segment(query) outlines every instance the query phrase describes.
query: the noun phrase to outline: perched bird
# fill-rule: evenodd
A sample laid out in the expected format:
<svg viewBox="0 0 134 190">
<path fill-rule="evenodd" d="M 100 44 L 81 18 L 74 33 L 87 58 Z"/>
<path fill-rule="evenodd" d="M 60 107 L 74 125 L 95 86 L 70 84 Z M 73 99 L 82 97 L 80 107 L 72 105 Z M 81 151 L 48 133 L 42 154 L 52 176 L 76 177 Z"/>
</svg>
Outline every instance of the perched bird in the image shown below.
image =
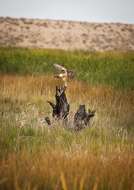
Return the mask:
<svg viewBox="0 0 134 190">
<path fill-rule="evenodd" d="M 74 78 L 74 72 L 70 70 L 68 70 L 64 67 L 58 64 L 54 64 L 54 66 L 57 72 L 55 75 L 55 77 L 61 79 L 63 82 L 65 87 L 67 87 L 67 80 L 70 79 Z"/>
</svg>

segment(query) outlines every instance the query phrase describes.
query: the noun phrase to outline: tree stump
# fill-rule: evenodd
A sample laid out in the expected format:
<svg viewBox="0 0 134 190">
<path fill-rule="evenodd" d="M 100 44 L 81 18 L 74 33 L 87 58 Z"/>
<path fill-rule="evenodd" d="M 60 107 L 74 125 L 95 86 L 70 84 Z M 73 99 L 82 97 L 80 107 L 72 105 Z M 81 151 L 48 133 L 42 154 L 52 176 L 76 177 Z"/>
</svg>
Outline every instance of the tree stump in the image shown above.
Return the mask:
<svg viewBox="0 0 134 190">
<path fill-rule="evenodd" d="M 61 87 L 57 87 L 56 85 L 56 91 L 55 98 L 56 102 L 55 104 L 49 101 L 46 101 L 49 103 L 53 110 L 52 115 L 53 118 L 65 121 L 66 127 L 70 128 L 68 121 L 68 117 L 67 119 L 69 113 L 70 107 L 69 102 L 68 104 L 67 98 L 65 93 L 66 89 L 66 86 Z M 89 108 L 88 112 L 86 111 L 85 106 L 86 105 L 80 105 L 77 111 L 74 116 L 73 125 L 73 129 L 78 130 L 80 130 L 88 126 L 89 123 L 91 118 L 95 115 L 95 111 L 91 111 Z M 47 116 L 45 119 L 48 125 L 52 127 L 50 119 Z"/>
<path fill-rule="evenodd" d="M 55 118 L 60 119 L 67 119 L 68 113 L 69 115 L 70 106 L 67 100 L 65 92 L 66 88 L 65 86 L 63 87 L 57 87 L 56 85 L 56 95 L 55 93 L 56 104 L 53 103 L 49 101 L 48 102 L 52 108 L 53 110 L 52 116 Z"/>
<path fill-rule="evenodd" d="M 74 116 L 74 126 L 75 130 L 79 130 L 85 128 L 87 126 L 88 126 L 90 119 L 95 115 L 95 111 L 91 111 L 89 108 L 88 112 L 86 112 L 85 105 L 80 105 L 77 111 Z"/>
</svg>

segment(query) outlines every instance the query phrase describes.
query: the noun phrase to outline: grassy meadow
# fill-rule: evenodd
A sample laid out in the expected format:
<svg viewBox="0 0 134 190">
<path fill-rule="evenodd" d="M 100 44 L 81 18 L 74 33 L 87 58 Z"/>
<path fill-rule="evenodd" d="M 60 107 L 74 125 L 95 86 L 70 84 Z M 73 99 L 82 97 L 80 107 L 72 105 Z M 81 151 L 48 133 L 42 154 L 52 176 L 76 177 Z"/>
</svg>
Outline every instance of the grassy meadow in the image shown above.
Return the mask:
<svg viewBox="0 0 134 190">
<path fill-rule="evenodd" d="M 1 48 L 0 51 L 0 136 L 0 189 L 32 190 L 30 189 L 61 190 L 130 190 L 134 190 L 134 93 L 134 53 L 109 52 L 93 53 L 79 51 L 69 52 L 58 50 L 52 50 Z M 96 110 L 96 116 L 92 119 L 89 127 L 78 132 L 63 127 L 62 122 L 54 121 L 53 128 L 49 128 L 44 121 L 44 117 L 48 116 L 52 119 L 50 106 L 46 102 L 47 100 L 54 101 L 55 87 L 60 82 L 53 77 L 53 63 L 58 63 L 64 65 L 69 69 L 73 69 L 76 74 L 75 80 L 69 82 L 67 92 L 67 97 L 71 107 L 69 118 L 69 124 L 72 125 L 73 116 L 80 104 L 85 104 L 87 108 Z"/>
<path fill-rule="evenodd" d="M 70 51 L 56 50 L 52 50 L 30 49 L 4 48 L 0 48 L 0 72 L 3 73 L 13 74 L 28 75 L 28 74 L 33 75 L 41 75 L 53 73 L 53 64 L 56 63 L 63 65 L 70 69 L 73 69 L 77 75 L 77 79 L 87 82 L 92 85 L 109 85 L 113 87 L 134 89 L 134 53 L 132 52 L 125 53 L 119 52 L 104 52 L 100 53 L 96 52 L 77 51 L 72 52 Z"/>
</svg>

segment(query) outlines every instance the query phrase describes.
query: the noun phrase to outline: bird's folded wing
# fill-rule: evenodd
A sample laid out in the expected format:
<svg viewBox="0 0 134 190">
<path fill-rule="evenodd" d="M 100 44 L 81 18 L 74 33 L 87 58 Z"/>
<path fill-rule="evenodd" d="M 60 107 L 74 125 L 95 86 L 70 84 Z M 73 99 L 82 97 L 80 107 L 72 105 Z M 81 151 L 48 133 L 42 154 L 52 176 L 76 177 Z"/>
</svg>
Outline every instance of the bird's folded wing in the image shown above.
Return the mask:
<svg viewBox="0 0 134 190">
<path fill-rule="evenodd" d="M 59 71 L 62 71 L 67 72 L 67 69 L 64 67 L 58 64 L 54 64 L 55 69 Z"/>
</svg>

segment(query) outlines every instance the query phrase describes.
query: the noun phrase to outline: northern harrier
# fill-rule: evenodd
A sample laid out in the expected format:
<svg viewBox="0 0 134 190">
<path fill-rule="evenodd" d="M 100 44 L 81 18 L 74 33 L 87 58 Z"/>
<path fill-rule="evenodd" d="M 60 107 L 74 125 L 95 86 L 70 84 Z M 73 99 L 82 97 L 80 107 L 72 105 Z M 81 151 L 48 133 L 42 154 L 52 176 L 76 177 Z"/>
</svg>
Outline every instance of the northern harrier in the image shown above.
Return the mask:
<svg viewBox="0 0 134 190">
<path fill-rule="evenodd" d="M 68 70 L 64 67 L 58 64 L 54 64 L 54 66 L 57 72 L 55 75 L 55 77 L 60 79 L 64 82 L 64 86 L 67 87 L 67 80 L 70 79 L 74 78 L 74 72 L 70 70 Z"/>
</svg>

